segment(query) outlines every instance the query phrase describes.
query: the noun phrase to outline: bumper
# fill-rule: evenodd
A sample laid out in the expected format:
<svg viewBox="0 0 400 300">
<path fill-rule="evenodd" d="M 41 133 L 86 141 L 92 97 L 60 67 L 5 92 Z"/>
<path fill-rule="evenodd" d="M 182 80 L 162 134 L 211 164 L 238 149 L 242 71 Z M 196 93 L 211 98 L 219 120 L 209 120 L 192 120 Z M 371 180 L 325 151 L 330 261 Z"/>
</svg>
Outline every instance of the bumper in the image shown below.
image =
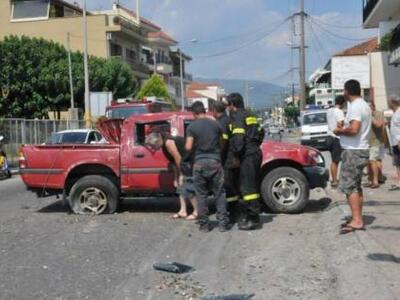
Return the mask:
<svg viewBox="0 0 400 300">
<path fill-rule="evenodd" d="M 324 150 L 329 148 L 329 137 L 327 136 L 323 136 L 325 137 L 313 137 L 309 139 L 301 139 L 301 143 L 302 145 L 312 147 L 318 149 L 322 149 Z"/>
<path fill-rule="evenodd" d="M 321 188 L 326 188 L 327 185 L 329 180 L 329 173 L 327 169 L 323 167 L 317 166 L 313 166 L 311 167 L 304 167 L 304 171 L 308 179 L 310 189 Z"/>
</svg>

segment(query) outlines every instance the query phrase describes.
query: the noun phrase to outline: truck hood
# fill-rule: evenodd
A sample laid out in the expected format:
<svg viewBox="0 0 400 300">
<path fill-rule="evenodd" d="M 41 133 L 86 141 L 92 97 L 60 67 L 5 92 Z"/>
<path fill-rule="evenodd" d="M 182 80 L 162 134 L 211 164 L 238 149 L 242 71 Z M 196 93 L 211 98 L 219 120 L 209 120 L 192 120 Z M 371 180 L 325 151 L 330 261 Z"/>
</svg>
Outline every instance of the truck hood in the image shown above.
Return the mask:
<svg viewBox="0 0 400 300">
<path fill-rule="evenodd" d="M 110 144 L 120 144 L 121 140 L 121 136 L 122 128 L 124 120 L 122 119 L 106 119 L 100 121 L 96 124 L 96 128 L 102 135 Z"/>
</svg>

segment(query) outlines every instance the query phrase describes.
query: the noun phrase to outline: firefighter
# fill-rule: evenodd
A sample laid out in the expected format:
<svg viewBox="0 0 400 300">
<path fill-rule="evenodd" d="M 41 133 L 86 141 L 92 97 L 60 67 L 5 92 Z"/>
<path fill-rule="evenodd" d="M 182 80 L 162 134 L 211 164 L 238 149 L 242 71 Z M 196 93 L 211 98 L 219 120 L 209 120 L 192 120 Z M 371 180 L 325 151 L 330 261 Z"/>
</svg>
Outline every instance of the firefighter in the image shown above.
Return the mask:
<svg viewBox="0 0 400 300">
<path fill-rule="evenodd" d="M 233 113 L 231 124 L 231 138 L 229 144 L 229 151 L 233 153 L 234 159 L 240 161 L 239 174 L 239 186 L 241 197 L 240 201 L 241 215 L 238 226 L 240 230 L 252 230 L 260 228 L 261 224 L 259 215 L 260 211 L 260 194 L 259 190 L 260 168 L 262 161 L 262 154 L 260 146 L 264 138 L 264 130 L 259 124 L 256 117 L 245 110 L 242 96 L 238 93 L 233 93 L 228 96 L 228 101 L 231 105 L 231 110 Z"/>
<path fill-rule="evenodd" d="M 230 129 L 231 118 L 227 115 L 226 110 L 226 105 L 222 102 L 216 102 L 214 109 L 214 116 L 220 125 L 222 130 L 223 136 L 222 134 L 223 143 L 221 151 L 222 160 L 224 169 L 224 186 L 226 194 L 227 208 L 229 215 L 230 222 L 231 224 L 235 223 L 238 218 L 239 212 L 239 206 L 238 202 L 239 198 L 239 167 L 237 160 L 235 164 L 233 153 L 229 149 L 229 142 L 231 135 Z"/>
</svg>

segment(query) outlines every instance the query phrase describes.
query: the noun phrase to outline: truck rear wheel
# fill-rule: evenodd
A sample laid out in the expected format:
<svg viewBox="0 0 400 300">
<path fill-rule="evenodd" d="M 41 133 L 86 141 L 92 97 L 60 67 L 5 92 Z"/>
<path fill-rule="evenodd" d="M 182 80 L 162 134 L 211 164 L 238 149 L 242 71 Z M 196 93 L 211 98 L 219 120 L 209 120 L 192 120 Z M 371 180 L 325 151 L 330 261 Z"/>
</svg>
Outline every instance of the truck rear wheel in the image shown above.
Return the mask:
<svg viewBox="0 0 400 300">
<path fill-rule="evenodd" d="M 74 184 L 71 190 L 69 200 L 69 204 L 73 212 L 77 214 L 84 214 L 97 215 L 105 213 L 106 214 L 113 214 L 117 209 L 119 198 L 119 191 L 115 184 L 107 178 L 103 176 L 94 175 L 90 175 L 81 178 Z"/>
<path fill-rule="evenodd" d="M 261 185 L 261 191 L 265 203 L 274 213 L 300 213 L 305 207 L 309 198 L 309 186 L 306 177 L 301 172 L 294 168 L 290 167 L 280 167 L 268 173 L 264 178 Z"/>
</svg>

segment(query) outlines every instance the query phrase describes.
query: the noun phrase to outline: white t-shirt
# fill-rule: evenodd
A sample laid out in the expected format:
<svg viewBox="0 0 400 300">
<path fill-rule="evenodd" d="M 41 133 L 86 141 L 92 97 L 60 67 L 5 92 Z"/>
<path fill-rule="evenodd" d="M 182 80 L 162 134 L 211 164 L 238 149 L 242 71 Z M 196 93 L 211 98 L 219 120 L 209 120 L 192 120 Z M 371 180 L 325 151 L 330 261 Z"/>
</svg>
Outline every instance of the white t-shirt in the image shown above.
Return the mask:
<svg viewBox="0 0 400 300">
<path fill-rule="evenodd" d="M 395 146 L 399 144 L 400 142 L 400 107 L 393 115 L 391 121 L 391 127 L 390 129 L 392 146 Z"/>
<path fill-rule="evenodd" d="M 327 113 L 328 131 L 329 134 L 334 137 L 338 138 L 340 137 L 336 135 L 332 132 L 339 126 L 337 126 L 339 122 L 341 122 L 345 120 L 344 111 L 336 107 L 333 108 L 330 108 Z"/>
<path fill-rule="evenodd" d="M 361 122 L 361 126 L 360 130 L 357 135 L 353 136 L 346 136 L 342 135 L 340 140 L 343 149 L 354 150 L 369 150 L 369 137 L 371 132 L 372 120 L 372 113 L 370 108 L 366 101 L 361 98 L 359 98 L 351 102 L 348 103 L 348 109 L 347 114 L 345 120 L 345 128 L 349 127 L 351 121 L 357 121 Z"/>
</svg>

